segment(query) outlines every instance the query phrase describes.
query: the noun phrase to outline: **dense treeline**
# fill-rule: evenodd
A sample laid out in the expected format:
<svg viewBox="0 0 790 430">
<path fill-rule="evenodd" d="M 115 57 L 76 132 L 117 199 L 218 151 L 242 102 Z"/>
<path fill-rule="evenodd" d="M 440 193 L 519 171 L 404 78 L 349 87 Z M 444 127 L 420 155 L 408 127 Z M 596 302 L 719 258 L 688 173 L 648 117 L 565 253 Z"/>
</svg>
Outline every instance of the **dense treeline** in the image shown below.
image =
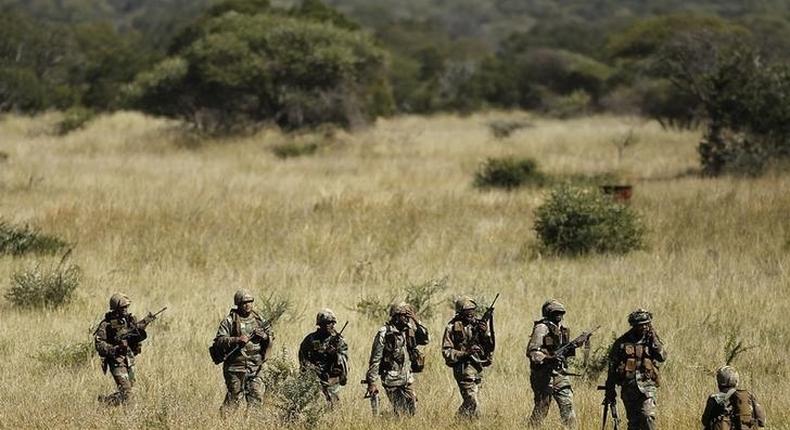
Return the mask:
<svg viewBox="0 0 790 430">
<path fill-rule="evenodd" d="M 733 91 L 748 88 L 781 101 L 788 99 L 787 66 L 790 55 L 790 5 L 782 0 L 767 0 L 754 4 L 740 1 L 504 0 L 472 1 L 406 0 L 398 3 L 351 0 L 282 0 L 273 4 L 268 0 L 90 0 L 69 2 L 0 0 L 0 111 L 34 112 L 45 109 L 79 106 L 98 111 L 129 107 L 181 119 L 205 132 L 229 132 L 272 121 L 287 129 L 329 123 L 350 126 L 393 112 L 469 111 L 491 107 L 531 109 L 562 117 L 601 111 L 641 114 L 656 118 L 667 126 L 707 126 L 706 140 L 701 146 L 701 159 L 717 166 L 705 170 L 717 175 L 748 147 L 748 159 L 764 157 L 763 139 L 786 153 L 788 132 L 774 124 L 790 123 L 787 112 L 772 110 L 758 99 Z M 732 103 L 733 98 L 752 102 Z"/>
</svg>

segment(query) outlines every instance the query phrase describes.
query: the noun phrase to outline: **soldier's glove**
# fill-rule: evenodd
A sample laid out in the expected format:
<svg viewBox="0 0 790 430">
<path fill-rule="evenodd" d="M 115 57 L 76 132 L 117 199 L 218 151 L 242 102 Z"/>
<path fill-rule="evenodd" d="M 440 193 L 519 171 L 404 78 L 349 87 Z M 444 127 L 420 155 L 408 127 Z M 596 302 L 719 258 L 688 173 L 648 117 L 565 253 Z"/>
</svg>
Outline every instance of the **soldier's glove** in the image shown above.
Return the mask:
<svg viewBox="0 0 790 430">
<path fill-rule="evenodd" d="M 478 332 L 484 334 L 488 332 L 488 326 L 487 322 L 483 320 L 479 320 L 477 323 L 477 328 Z"/>
</svg>

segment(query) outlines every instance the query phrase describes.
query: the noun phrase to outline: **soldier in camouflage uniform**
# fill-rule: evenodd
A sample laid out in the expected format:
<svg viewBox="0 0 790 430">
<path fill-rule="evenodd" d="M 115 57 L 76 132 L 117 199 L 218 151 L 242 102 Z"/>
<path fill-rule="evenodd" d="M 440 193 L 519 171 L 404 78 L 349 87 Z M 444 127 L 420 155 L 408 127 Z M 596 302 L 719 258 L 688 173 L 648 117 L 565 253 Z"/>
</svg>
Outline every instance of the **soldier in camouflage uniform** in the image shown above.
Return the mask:
<svg viewBox="0 0 790 430">
<path fill-rule="evenodd" d="M 426 327 L 419 322 L 411 306 L 405 303 L 401 303 L 391 306 L 389 311 L 390 319 L 377 333 L 373 342 L 366 379 L 367 385 L 367 395 L 372 396 L 377 396 L 379 391 L 377 384 L 380 379 L 396 416 L 416 414 L 416 395 L 412 387 L 414 381 L 413 372 L 421 371 L 424 364 L 422 352 L 417 349 L 417 345 L 426 345 L 429 340 L 429 335 Z"/>
<path fill-rule="evenodd" d="M 570 342 L 570 330 L 561 323 L 566 310 L 561 302 L 554 300 L 549 300 L 541 307 L 542 319 L 535 322 L 527 348 L 527 357 L 530 362 L 530 382 L 534 395 L 534 407 L 529 420 L 530 426 L 537 427 L 543 422 L 548 413 L 552 398 L 557 402 L 562 423 L 565 427 L 576 428 L 576 419 L 573 404 L 573 393 L 564 358 L 557 358 L 553 354 L 559 347 Z M 574 348 L 565 357 L 575 355 Z"/>
<path fill-rule="evenodd" d="M 754 394 L 747 390 L 738 388 L 739 376 L 735 368 L 731 366 L 723 366 L 717 370 L 716 377 L 719 392 L 711 395 L 708 399 L 701 419 L 704 430 L 755 429 L 766 426 L 766 417 L 763 407 L 758 403 Z"/>
<path fill-rule="evenodd" d="M 265 387 L 259 374 L 270 350 L 272 345 L 273 335 L 270 324 L 253 309 L 254 297 L 247 291 L 242 289 L 236 292 L 234 296 L 235 309 L 231 309 L 228 316 L 220 323 L 214 342 L 227 356 L 223 363 L 223 374 L 227 390 L 226 396 L 221 409 L 223 414 L 240 406 L 242 399 L 246 400 L 248 408 L 260 406 Z"/>
<path fill-rule="evenodd" d="M 478 414 L 478 393 L 483 369 L 491 365 L 494 347 L 490 329 L 487 322 L 476 318 L 477 305 L 471 298 L 463 296 L 457 299 L 455 303 L 455 315 L 445 328 L 442 345 L 442 354 L 447 365 L 453 369 L 453 375 L 456 381 L 463 400 L 457 412 L 457 416 L 463 418 L 476 418 Z"/>
<path fill-rule="evenodd" d="M 334 407 L 339 401 L 339 394 L 341 387 L 346 385 L 348 372 L 348 347 L 342 336 L 336 332 L 335 327 L 337 320 L 333 311 L 329 309 L 322 309 L 316 316 L 317 330 L 307 335 L 301 343 L 298 354 L 301 371 L 315 371 L 320 381 L 322 391 L 330 407 Z"/>
<path fill-rule="evenodd" d="M 135 375 L 134 371 L 135 357 L 141 353 L 141 342 L 147 338 L 146 327 L 155 318 L 151 315 L 139 321 L 128 311 L 131 301 L 125 294 L 116 293 L 111 296 L 109 303 L 110 311 L 105 314 L 104 318 L 94 333 L 95 349 L 102 359 L 102 368 L 105 373 L 109 370 L 117 386 L 117 392 L 109 396 L 99 395 L 99 401 L 108 405 L 119 405 L 128 402 L 131 398 Z"/>
<path fill-rule="evenodd" d="M 625 408 L 628 421 L 628 430 L 654 430 L 656 426 L 656 391 L 660 382 L 658 364 L 666 360 L 666 352 L 660 339 L 652 327 L 652 314 L 644 309 L 637 309 L 628 316 L 628 321 L 632 328 L 626 333 L 615 341 L 611 348 L 609 359 L 609 369 L 606 384 L 606 401 L 611 402 L 615 401 L 617 396 L 616 385 L 621 385 L 621 395 Z"/>
</svg>

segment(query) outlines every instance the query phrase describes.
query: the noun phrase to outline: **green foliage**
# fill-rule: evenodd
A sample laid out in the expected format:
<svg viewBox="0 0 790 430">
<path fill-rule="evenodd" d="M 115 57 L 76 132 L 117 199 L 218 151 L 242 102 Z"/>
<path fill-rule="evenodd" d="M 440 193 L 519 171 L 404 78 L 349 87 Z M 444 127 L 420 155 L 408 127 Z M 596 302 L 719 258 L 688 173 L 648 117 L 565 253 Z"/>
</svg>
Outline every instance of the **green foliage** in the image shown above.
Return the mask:
<svg viewBox="0 0 790 430">
<path fill-rule="evenodd" d="M 543 174 L 539 172 L 536 161 L 530 158 L 519 159 L 509 157 L 505 158 L 489 158 L 480 165 L 475 175 L 473 186 L 480 188 L 502 188 L 509 190 L 525 185 L 535 185 L 539 186 L 545 183 L 546 178 Z"/>
<path fill-rule="evenodd" d="M 554 188 L 546 201 L 536 211 L 534 229 L 544 249 L 553 253 L 568 255 L 578 255 L 593 252 L 622 254 L 643 247 L 644 228 L 640 219 L 629 206 L 615 202 L 595 189 L 565 185 Z"/>
<path fill-rule="evenodd" d="M 43 234 L 38 231 L 27 226 L 20 227 L 11 225 L 3 221 L 0 221 L 0 254 L 8 254 L 17 256 L 29 253 L 48 254 L 54 254 L 69 244 L 56 237 Z"/>
<path fill-rule="evenodd" d="M 498 121 L 493 121 L 488 124 L 490 130 L 493 136 L 497 139 L 504 139 L 508 137 L 516 131 L 521 129 L 530 127 L 532 125 L 530 123 L 523 121 L 518 121 L 496 120 Z"/>
<path fill-rule="evenodd" d="M 74 292 L 80 283 L 81 271 L 78 265 L 70 265 L 65 268 L 61 265 L 47 270 L 38 266 L 13 273 L 10 287 L 5 293 L 5 298 L 18 308 L 54 308 L 64 305 L 71 301 Z"/>
<path fill-rule="evenodd" d="M 367 318 L 376 321 L 384 320 L 388 319 L 388 304 L 383 302 L 378 297 L 365 297 L 356 303 L 354 311 L 361 314 Z"/>
<path fill-rule="evenodd" d="M 583 90 L 576 90 L 569 94 L 551 97 L 547 97 L 544 103 L 546 113 L 551 116 L 565 119 L 584 115 L 590 113 L 592 99 L 588 93 Z"/>
<path fill-rule="evenodd" d="M 302 314 L 296 310 L 292 300 L 290 298 L 281 296 L 271 292 L 269 295 L 260 297 L 256 302 L 256 306 L 263 317 L 273 325 L 281 320 L 296 321 Z"/>
<path fill-rule="evenodd" d="M 416 284 L 409 283 L 398 296 L 403 297 L 403 301 L 411 305 L 418 317 L 425 319 L 432 319 L 436 314 L 436 308 L 441 301 L 437 300 L 436 296 L 446 290 L 448 286 L 448 280 L 445 276 L 444 278 L 431 279 L 422 283 Z M 389 319 L 389 308 L 390 304 L 400 301 L 395 297 L 388 301 L 384 301 L 376 297 L 366 297 L 357 302 L 353 310 L 374 321 L 380 321 Z"/>
<path fill-rule="evenodd" d="M 90 109 L 78 106 L 70 108 L 64 112 L 63 117 L 57 124 L 57 135 L 65 135 L 71 132 L 82 128 L 94 118 L 95 118 L 95 112 Z"/>
<path fill-rule="evenodd" d="M 382 86 L 382 74 L 385 68 L 385 54 L 364 34 L 339 28 L 331 24 L 305 19 L 264 14 L 226 13 L 220 16 L 204 19 L 193 31 L 193 38 L 170 57 L 139 77 L 128 93 L 134 105 L 149 113 L 182 119 L 208 133 L 226 133 L 239 131 L 264 121 L 274 121 L 286 130 L 329 123 L 346 127 L 364 123 L 387 109 L 386 86 Z"/>
<path fill-rule="evenodd" d="M 293 425 L 304 425 L 310 427 L 315 426 L 326 411 L 319 379 L 315 373 L 310 371 L 302 372 L 293 364 L 293 359 L 284 347 L 278 356 L 274 357 L 267 362 L 263 377 L 267 384 L 268 394 L 272 397 L 274 405 L 278 412 L 278 417 L 284 424 Z"/>
<path fill-rule="evenodd" d="M 313 154 L 318 150 L 319 146 L 316 142 L 300 142 L 291 141 L 279 144 L 272 147 L 272 153 L 279 158 L 283 159 Z"/>
<path fill-rule="evenodd" d="M 90 341 L 52 346 L 39 352 L 35 357 L 39 362 L 48 367 L 67 368 L 74 368 L 86 366 L 89 364 L 94 352 L 94 344 Z"/>
</svg>

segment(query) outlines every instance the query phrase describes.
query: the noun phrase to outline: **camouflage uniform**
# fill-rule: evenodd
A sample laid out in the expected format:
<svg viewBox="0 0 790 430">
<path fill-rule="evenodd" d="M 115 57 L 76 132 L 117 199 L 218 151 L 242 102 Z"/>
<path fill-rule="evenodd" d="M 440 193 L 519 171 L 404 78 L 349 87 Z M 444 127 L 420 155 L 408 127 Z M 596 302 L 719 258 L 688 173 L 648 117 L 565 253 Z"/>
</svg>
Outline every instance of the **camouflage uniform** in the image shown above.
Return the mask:
<svg viewBox="0 0 790 430">
<path fill-rule="evenodd" d="M 120 293 L 114 293 L 110 300 L 110 311 L 105 314 L 104 318 L 94 333 L 94 342 L 96 351 L 102 359 L 102 368 L 105 373 L 109 370 L 117 386 L 117 392 L 108 396 L 99 396 L 99 401 L 111 405 L 119 405 L 125 403 L 131 399 L 135 376 L 134 370 L 135 356 L 141 353 L 141 342 L 147 338 L 146 327 L 150 321 L 146 318 L 138 322 L 136 318 L 127 312 L 128 308 L 131 303 L 128 297 Z"/>
<path fill-rule="evenodd" d="M 763 408 L 758 402 L 753 393 L 743 389 L 737 389 L 739 375 L 733 366 L 723 366 L 717 370 L 716 378 L 719 392 L 712 394 L 708 399 L 701 419 L 704 430 L 754 429 L 766 426 L 766 416 Z"/>
<path fill-rule="evenodd" d="M 235 309 L 231 309 L 228 316 L 220 323 L 214 342 L 224 351 L 230 354 L 223 364 L 223 374 L 227 391 L 222 407 L 223 413 L 232 409 L 236 409 L 240 406 L 242 399 L 246 400 L 247 406 L 260 406 L 265 388 L 262 378 L 259 374 L 269 352 L 273 335 L 270 324 L 250 307 L 253 300 L 252 296 L 244 290 L 240 290 L 234 296 Z M 240 309 L 249 305 L 248 313 Z M 245 337 L 248 341 L 244 342 Z"/>
<path fill-rule="evenodd" d="M 457 412 L 457 417 L 470 418 L 476 418 L 479 414 L 478 394 L 483 368 L 491 365 L 494 346 L 488 323 L 475 318 L 476 303 L 466 296 L 457 300 L 455 305 L 456 315 L 447 325 L 444 332 L 442 346 L 442 354 L 446 364 L 453 369 L 453 374 L 463 400 Z"/>
<path fill-rule="evenodd" d="M 414 415 L 416 411 L 416 395 L 412 387 L 414 381 L 413 370 L 422 370 L 415 367 L 421 354 L 415 346 L 427 344 L 429 339 L 427 328 L 417 321 L 409 305 L 402 303 L 390 307 L 390 320 L 378 330 L 373 342 L 366 379 L 368 386 L 368 393 L 379 393 L 376 384 L 380 379 L 382 384 L 396 416 L 407 415 Z"/>
<path fill-rule="evenodd" d="M 339 402 L 339 393 L 342 386 L 346 385 L 348 372 L 348 347 L 344 339 L 334 330 L 334 325 L 337 321 L 333 312 L 327 308 L 318 313 L 315 324 L 320 327 L 314 332 L 307 335 L 302 342 L 299 349 L 299 357 L 300 367 L 302 371 L 310 370 L 315 371 L 320 381 L 323 394 L 331 408 Z"/>
<path fill-rule="evenodd" d="M 615 341 L 611 349 L 609 357 L 609 368 L 606 386 L 606 398 L 613 401 L 616 397 L 615 385 L 621 385 L 621 394 L 628 421 L 628 430 L 654 430 L 656 426 L 656 392 L 660 381 L 657 363 L 664 362 L 666 358 L 666 353 L 662 343 L 651 327 L 652 314 L 643 309 L 638 309 L 629 315 L 628 320 L 633 328 Z"/>
<path fill-rule="evenodd" d="M 575 427 L 576 419 L 573 404 L 573 392 L 570 379 L 566 372 L 566 361 L 557 362 L 552 355 L 560 346 L 570 343 L 569 329 L 561 324 L 561 319 L 565 312 L 564 306 L 556 300 L 549 300 L 542 307 L 542 313 L 543 319 L 536 321 L 527 347 L 527 357 L 530 362 L 530 382 L 534 395 L 534 407 L 529 420 L 530 426 L 539 426 L 547 416 L 552 398 L 556 401 L 563 425 L 567 427 Z M 576 353 L 574 347 L 566 356 L 572 356 Z"/>
</svg>

